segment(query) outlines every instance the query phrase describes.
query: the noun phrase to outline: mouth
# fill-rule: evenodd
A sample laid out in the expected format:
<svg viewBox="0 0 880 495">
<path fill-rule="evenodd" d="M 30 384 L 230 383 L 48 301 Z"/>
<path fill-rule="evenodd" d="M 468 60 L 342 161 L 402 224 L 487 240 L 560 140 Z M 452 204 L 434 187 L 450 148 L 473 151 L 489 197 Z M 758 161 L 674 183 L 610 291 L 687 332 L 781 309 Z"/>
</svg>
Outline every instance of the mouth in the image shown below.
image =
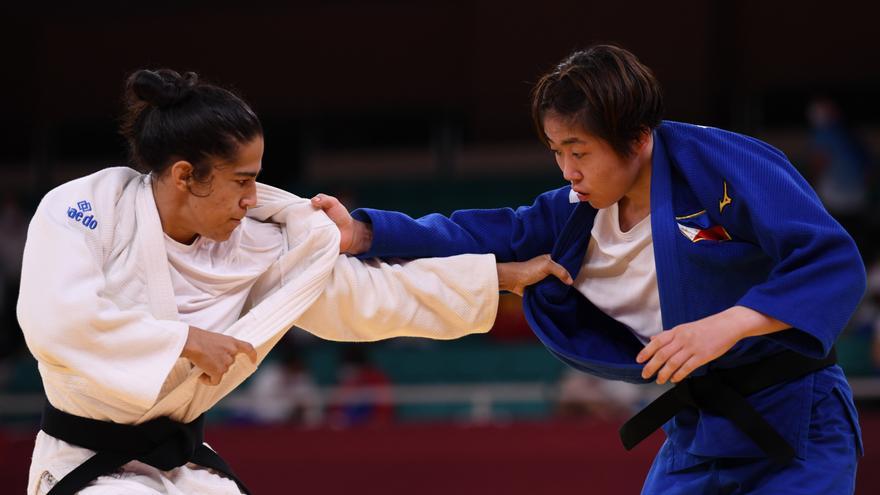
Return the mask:
<svg viewBox="0 0 880 495">
<path fill-rule="evenodd" d="M 586 201 L 588 200 L 590 195 L 587 193 L 583 193 L 579 191 L 575 190 L 575 192 L 577 196 L 580 201 Z"/>
</svg>

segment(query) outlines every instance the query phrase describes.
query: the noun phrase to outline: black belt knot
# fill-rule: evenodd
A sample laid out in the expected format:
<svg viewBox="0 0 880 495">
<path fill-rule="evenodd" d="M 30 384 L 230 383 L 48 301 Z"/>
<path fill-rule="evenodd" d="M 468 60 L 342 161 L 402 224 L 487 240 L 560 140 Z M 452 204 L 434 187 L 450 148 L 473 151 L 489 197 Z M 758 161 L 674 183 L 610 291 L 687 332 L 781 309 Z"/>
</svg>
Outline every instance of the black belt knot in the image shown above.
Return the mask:
<svg viewBox="0 0 880 495">
<path fill-rule="evenodd" d="M 175 422 L 166 417 L 161 417 L 143 424 L 143 432 L 150 437 L 150 449 L 137 454 L 136 459 L 164 471 L 170 470 L 185 464 L 193 457 L 196 451 L 204 443 L 204 416 L 201 416 L 193 422 L 188 424 Z"/>
</svg>

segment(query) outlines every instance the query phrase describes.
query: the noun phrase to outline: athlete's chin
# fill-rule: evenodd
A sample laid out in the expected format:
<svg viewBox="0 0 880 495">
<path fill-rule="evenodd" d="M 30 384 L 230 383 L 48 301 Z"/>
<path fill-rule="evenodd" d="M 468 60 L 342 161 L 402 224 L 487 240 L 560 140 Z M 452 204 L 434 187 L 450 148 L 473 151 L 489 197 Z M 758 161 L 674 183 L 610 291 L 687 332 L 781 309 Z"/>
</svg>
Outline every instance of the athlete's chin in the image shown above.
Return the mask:
<svg viewBox="0 0 880 495">
<path fill-rule="evenodd" d="M 234 229 L 229 231 L 223 232 L 216 232 L 208 234 L 204 236 L 216 242 L 223 242 L 229 239 L 234 231 Z"/>
<path fill-rule="evenodd" d="M 600 198 L 590 197 L 586 200 L 594 209 L 601 209 L 606 208 L 612 205 L 614 203 Z"/>
</svg>

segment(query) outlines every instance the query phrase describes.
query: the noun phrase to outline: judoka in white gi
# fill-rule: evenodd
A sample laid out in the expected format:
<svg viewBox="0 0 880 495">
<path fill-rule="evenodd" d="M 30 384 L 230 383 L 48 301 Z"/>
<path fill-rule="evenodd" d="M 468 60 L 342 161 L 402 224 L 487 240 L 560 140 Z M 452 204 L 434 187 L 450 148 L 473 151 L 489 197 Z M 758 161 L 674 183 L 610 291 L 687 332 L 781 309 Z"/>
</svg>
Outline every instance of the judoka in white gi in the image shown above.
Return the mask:
<svg viewBox="0 0 880 495">
<path fill-rule="evenodd" d="M 566 271 L 543 256 L 528 262 L 496 265 L 493 255 L 468 255 L 391 264 L 339 256 L 340 238 L 336 226 L 307 200 L 256 182 L 263 153 L 262 125 L 247 104 L 227 90 L 199 81 L 196 74 L 141 70 L 127 80 L 128 109 L 123 126 L 134 164 L 151 173 L 143 174 L 126 167 L 110 168 L 59 186 L 44 197 L 30 225 L 23 263 L 18 315 L 29 348 L 38 361 L 48 401 L 55 409 L 77 417 L 136 426 L 163 416 L 180 423 L 192 422 L 247 378 L 293 324 L 327 340 L 370 341 L 403 335 L 447 339 L 489 330 L 494 320 L 499 289 L 520 292 L 522 286 L 553 274 L 570 282 Z M 241 488 L 231 479 L 191 462 L 165 471 L 134 459 L 115 471 L 92 480 L 80 493 L 213 493 L 241 493 Z M 39 431 L 36 441 L 27 494 L 48 493 L 63 478 L 96 453 Z"/>
</svg>

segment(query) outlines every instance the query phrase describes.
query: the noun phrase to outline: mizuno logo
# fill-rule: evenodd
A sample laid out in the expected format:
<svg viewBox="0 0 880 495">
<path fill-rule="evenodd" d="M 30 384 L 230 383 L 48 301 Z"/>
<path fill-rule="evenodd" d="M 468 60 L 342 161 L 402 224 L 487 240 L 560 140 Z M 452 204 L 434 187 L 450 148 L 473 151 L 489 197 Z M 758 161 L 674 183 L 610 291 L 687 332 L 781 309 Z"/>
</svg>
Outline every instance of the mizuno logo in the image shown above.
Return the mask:
<svg viewBox="0 0 880 495">
<path fill-rule="evenodd" d="M 723 213 L 723 209 L 727 206 L 732 203 L 732 198 L 730 198 L 728 194 L 727 185 L 726 180 L 723 184 L 723 197 L 719 203 L 719 213 Z"/>
<path fill-rule="evenodd" d="M 94 219 L 94 215 L 85 215 L 85 213 L 92 211 L 91 204 L 87 201 L 83 200 L 76 203 L 76 208 L 70 206 L 67 210 L 67 216 L 71 219 L 78 223 L 80 223 L 92 230 L 96 229 L 98 222 Z"/>
</svg>

